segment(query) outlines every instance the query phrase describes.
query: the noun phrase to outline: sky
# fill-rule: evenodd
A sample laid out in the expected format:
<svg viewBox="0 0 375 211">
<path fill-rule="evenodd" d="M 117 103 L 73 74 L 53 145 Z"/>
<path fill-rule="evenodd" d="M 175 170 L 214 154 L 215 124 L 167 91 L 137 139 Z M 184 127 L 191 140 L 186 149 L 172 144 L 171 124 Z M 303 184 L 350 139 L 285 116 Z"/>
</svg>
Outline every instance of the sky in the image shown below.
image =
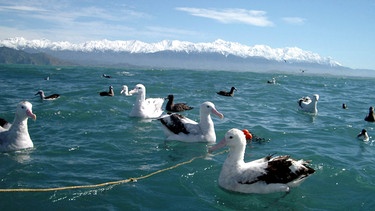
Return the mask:
<svg viewBox="0 0 375 211">
<path fill-rule="evenodd" d="M 30 40 L 35 39 L 47 39 L 51 41 L 67 41 L 73 43 L 79 43 L 96 40 L 137 40 L 150 43 L 165 40 L 176 40 L 194 42 L 212 42 L 218 39 L 239 43 L 250 46 L 259 45 L 267 45 L 273 48 L 297 47 L 303 50 L 313 52 L 325 57 L 329 57 L 346 67 L 362 69 L 375 69 L 375 0 L 361 0 L 357 1 L 347 0 L 271 0 L 267 1 L 257 0 L 238 0 L 234 1 L 222 0 L 94 0 L 0 0 L 0 40 L 15 37 L 23 37 Z"/>
</svg>

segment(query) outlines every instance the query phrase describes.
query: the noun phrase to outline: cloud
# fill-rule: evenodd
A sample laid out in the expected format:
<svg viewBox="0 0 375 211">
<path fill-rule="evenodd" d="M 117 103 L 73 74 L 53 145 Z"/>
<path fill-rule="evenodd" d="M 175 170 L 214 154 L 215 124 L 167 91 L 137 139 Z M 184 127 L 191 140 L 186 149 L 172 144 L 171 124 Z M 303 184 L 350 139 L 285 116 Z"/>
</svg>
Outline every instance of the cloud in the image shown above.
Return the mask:
<svg viewBox="0 0 375 211">
<path fill-rule="evenodd" d="M 258 26 L 263 27 L 273 26 L 274 24 L 270 21 L 268 19 L 265 11 L 252 10 L 238 9 L 227 9 L 217 10 L 213 9 L 193 8 L 183 7 L 179 7 L 175 9 L 177 10 L 187 12 L 194 16 L 202 17 L 206 18 L 213 19 L 226 24 L 231 23 L 242 23 L 250 25 Z"/>
<path fill-rule="evenodd" d="M 0 6 L 0 11 L 5 11 L 9 10 L 16 11 L 33 12 L 36 12 L 45 11 L 45 10 L 35 7 L 28 6 L 24 6 L 20 5 L 22 6 Z"/>
<path fill-rule="evenodd" d="M 296 17 L 285 17 L 281 19 L 283 20 L 283 21 L 290 24 L 301 25 L 305 23 L 305 19 L 304 18 Z"/>
<path fill-rule="evenodd" d="M 0 30 L 0 37 L 7 38 L 17 36 L 22 36 L 28 38 L 46 38 L 52 40 L 67 40 L 76 42 L 91 39 L 113 38 L 118 39 L 122 38 L 126 34 L 139 34 L 139 32 L 128 24 L 123 24 L 142 19 L 149 19 L 150 15 L 140 12 L 131 9 L 125 5 L 107 5 L 103 6 L 95 5 L 74 4 L 68 1 L 61 1 L 49 0 L 52 2 L 46 2 L 46 0 L 37 0 L 33 1 L 25 1 L 11 2 L 6 5 L 0 5 L 0 18 L 3 24 L 0 28 L 5 30 Z"/>
</svg>

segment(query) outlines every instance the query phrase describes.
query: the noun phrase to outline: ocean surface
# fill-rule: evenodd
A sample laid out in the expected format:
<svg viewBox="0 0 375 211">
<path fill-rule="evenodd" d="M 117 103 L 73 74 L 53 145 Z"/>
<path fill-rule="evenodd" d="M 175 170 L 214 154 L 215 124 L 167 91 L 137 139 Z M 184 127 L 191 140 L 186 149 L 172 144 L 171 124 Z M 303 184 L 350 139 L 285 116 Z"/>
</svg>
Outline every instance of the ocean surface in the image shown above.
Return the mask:
<svg viewBox="0 0 375 211">
<path fill-rule="evenodd" d="M 13 121 L 16 105 L 23 100 L 31 101 L 37 120 L 28 120 L 29 132 L 35 146 L 32 150 L 0 154 L 0 210 L 302 210 L 374 210 L 375 200 L 375 124 L 364 121 L 370 106 L 375 106 L 374 86 L 375 78 L 367 78 L 321 75 L 298 74 L 181 70 L 137 70 L 103 67 L 64 67 L 42 66 L 2 65 L 0 69 L 0 117 Z M 194 120 L 199 120 L 199 105 L 205 101 L 213 102 L 219 112 L 224 114 L 224 120 L 212 115 L 218 141 L 231 128 L 247 129 L 264 141 L 248 143 L 245 160 L 250 161 L 270 154 L 281 155 L 288 154 L 297 159 L 311 160 L 311 166 L 317 171 L 298 187 L 291 189 L 290 193 L 254 194 L 239 194 L 225 191 L 218 186 L 217 182 L 221 167 L 228 153 L 224 150 L 215 155 L 207 155 L 207 143 L 185 143 L 165 140 L 159 121 L 128 117 L 136 97 L 119 95 L 122 85 L 126 85 L 131 89 L 138 83 L 144 84 L 147 90 L 146 97 L 165 97 L 169 94 L 174 94 L 176 102 L 185 102 L 195 108 L 182 114 Z M 320 95 L 317 116 L 297 111 L 297 100 L 301 97 L 316 94 Z M 54 101 L 41 101 L 35 94 L 40 88 L 47 94 L 59 93 L 61 97 Z M 228 90 L 234 85 L 237 89 L 233 98 L 216 95 L 216 91 Z M 369 142 L 358 141 L 356 136 L 365 127 L 371 137 Z M 111 84 L 114 88 L 115 97 L 101 97 L 97 92 L 106 91 Z M 274 76 L 276 84 L 266 83 Z M 112 75 L 112 79 L 104 78 L 102 74 Z M 342 103 L 347 104 L 348 109 L 342 109 Z"/>
</svg>

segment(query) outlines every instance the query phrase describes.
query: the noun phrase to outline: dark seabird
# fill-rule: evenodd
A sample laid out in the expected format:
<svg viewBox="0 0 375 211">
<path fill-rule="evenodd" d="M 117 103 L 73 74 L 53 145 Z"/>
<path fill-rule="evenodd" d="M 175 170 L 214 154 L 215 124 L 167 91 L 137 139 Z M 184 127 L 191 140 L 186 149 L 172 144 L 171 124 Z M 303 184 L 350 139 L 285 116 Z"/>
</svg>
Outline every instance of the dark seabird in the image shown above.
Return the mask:
<svg viewBox="0 0 375 211">
<path fill-rule="evenodd" d="M 374 112 L 374 108 L 372 107 L 369 108 L 369 113 L 365 118 L 364 120 L 370 122 L 374 122 L 375 120 Z"/>
<path fill-rule="evenodd" d="M 275 84 L 276 82 L 275 78 L 271 78 L 273 79 L 267 81 L 267 83 L 271 84 Z"/>
<path fill-rule="evenodd" d="M 105 78 L 113 78 L 110 76 L 105 74 L 101 75 Z"/>
<path fill-rule="evenodd" d="M 109 91 L 107 92 L 104 91 L 99 93 L 101 97 L 102 96 L 114 96 L 114 94 L 113 87 L 111 86 L 109 86 Z"/>
<path fill-rule="evenodd" d="M 0 131 L 4 130 L 8 130 L 10 128 L 11 124 L 12 123 L 10 123 L 6 120 L 2 118 L 0 118 Z"/>
<path fill-rule="evenodd" d="M 233 86 L 229 92 L 225 91 L 220 91 L 216 93 L 223 96 L 229 96 L 233 97 L 234 93 L 234 91 L 236 91 L 238 90 L 234 87 Z"/>
<path fill-rule="evenodd" d="M 43 100 L 54 100 L 60 97 L 60 95 L 58 94 L 54 94 L 47 96 L 46 97 L 43 90 L 39 90 L 35 95 L 40 95 L 40 98 Z"/>
<path fill-rule="evenodd" d="M 165 99 L 168 99 L 168 101 L 166 105 L 166 110 L 172 112 L 179 112 L 187 110 L 190 110 L 194 108 L 189 106 L 185 103 L 178 103 L 174 104 L 174 95 L 167 95 L 169 96 Z"/>
<path fill-rule="evenodd" d="M 343 109 L 347 109 L 347 105 L 344 103 L 343 102 L 342 107 Z"/>
<path fill-rule="evenodd" d="M 363 140 L 364 141 L 368 141 L 369 139 L 369 137 L 367 133 L 366 129 L 362 129 L 362 130 L 357 136 L 357 138 Z"/>
</svg>

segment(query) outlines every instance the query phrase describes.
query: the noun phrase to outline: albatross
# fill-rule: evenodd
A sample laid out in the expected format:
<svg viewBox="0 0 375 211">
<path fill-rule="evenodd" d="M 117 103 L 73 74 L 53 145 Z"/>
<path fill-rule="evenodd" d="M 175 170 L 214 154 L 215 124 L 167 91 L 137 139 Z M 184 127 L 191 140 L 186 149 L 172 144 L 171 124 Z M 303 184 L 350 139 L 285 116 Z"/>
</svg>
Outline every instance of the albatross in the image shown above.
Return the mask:
<svg viewBox="0 0 375 211">
<path fill-rule="evenodd" d="M 45 94 L 43 90 L 39 90 L 35 95 L 40 95 L 41 100 L 54 100 L 60 97 L 60 95 L 58 94 L 54 94 L 47 96 L 45 96 Z"/>
<path fill-rule="evenodd" d="M 31 119 L 36 120 L 36 115 L 32 111 L 32 104 L 27 101 L 21 101 L 17 106 L 15 115 L 13 123 L 8 127 L 10 128 L 6 128 L 0 127 L 0 151 L 2 152 L 15 151 L 30 148 L 34 146 L 29 134 L 28 129 L 28 118 L 33 118 Z"/>
<path fill-rule="evenodd" d="M 258 193 L 263 194 L 275 192 L 289 192 L 291 187 L 296 187 L 308 177 L 316 171 L 313 168 L 309 167 L 307 162 L 303 160 L 294 160 L 288 155 L 272 157 L 271 155 L 249 162 L 244 162 L 244 156 L 246 145 L 246 138 L 244 132 L 238 129 L 234 128 L 225 133 L 225 137 L 218 143 L 210 148 L 208 152 L 212 152 L 225 146 L 229 146 L 229 153 L 223 165 L 218 181 L 220 187 L 230 191 L 244 193 Z"/>
<path fill-rule="evenodd" d="M 303 111 L 316 114 L 318 112 L 317 108 L 317 104 L 319 100 L 319 96 L 318 94 L 314 94 L 312 98 L 308 97 L 310 96 L 300 98 L 298 101 L 298 109 Z"/>
<path fill-rule="evenodd" d="M 168 140 L 175 140 L 185 142 L 209 142 L 214 143 L 216 140 L 216 136 L 213 122 L 211 118 L 211 113 L 221 118 L 225 117 L 222 113 L 218 112 L 213 103 L 208 101 L 201 104 L 200 109 L 200 118 L 199 123 L 195 121 L 176 113 L 167 114 L 163 116 L 159 119 L 162 124 L 162 128 Z"/>
<path fill-rule="evenodd" d="M 133 89 L 129 91 L 129 94 L 137 94 L 136 102 L 135 103 L 130 114 L 131 117 L 152 118 L 156 118 L 160 117 L 163 112 L 162 107 L 162 106 L 164 102 L 164 98 L 146 98 L 146 87 L 142 84 L 137 84 Z"/>
</svg>

